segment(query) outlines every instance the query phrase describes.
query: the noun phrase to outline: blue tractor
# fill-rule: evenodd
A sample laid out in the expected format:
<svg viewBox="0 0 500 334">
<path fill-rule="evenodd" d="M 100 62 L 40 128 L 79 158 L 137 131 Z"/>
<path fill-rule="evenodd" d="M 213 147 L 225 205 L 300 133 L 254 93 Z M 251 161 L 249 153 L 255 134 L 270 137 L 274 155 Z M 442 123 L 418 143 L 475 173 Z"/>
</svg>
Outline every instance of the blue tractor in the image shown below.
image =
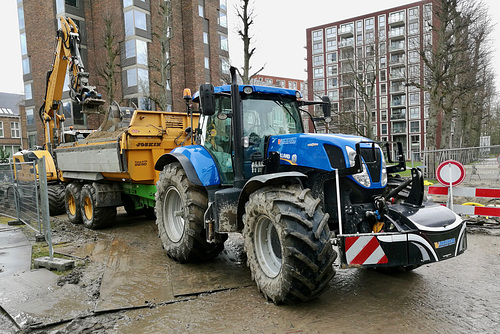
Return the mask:
<svg viewBox="0 0 500 334">
<path fill-rule="evenodd" d="M 465 223 L 455 214 L 443 206 L 424 201 L 423 177 L 420 170 L 414 168 L 408 180 L 392 176 L 406 168 L 401 144 L 386 145 L 386 153 L 382 145 L 362 137 L 346 135 L 304 133 L 300 107 L 314 104 L 322 106 L 326 118 L 330 117 L 330 103 L 327 97 L 315 102 L 302 101 L 300 92 L 288 89 L 237 84 L 233 78 L 233 84 L 219 87 L 204 83 L 192 99 L 200 105 L 200 121 L 197 129 L 193 130 L 196 144 L 177 148 L 157 160 L 155 167 L 161 173 L 157 183 L 156 204 L 157 224 L 161 240 L 168 256 L 180 262 L 197 262 L 216 257 L 223 249 L 228 232 L 241 232 L 253 280 L 264 296 L 277 304 L 307 301 L 325 291 L 335 273 L 334 266 L 383 268 L 389 270 L 411 270 L 423 264 L 444 260 L 462 254 L 466 248 Z M 395 163 L 388 158 L 393 150 L 396 154 Z"/>
</svg>

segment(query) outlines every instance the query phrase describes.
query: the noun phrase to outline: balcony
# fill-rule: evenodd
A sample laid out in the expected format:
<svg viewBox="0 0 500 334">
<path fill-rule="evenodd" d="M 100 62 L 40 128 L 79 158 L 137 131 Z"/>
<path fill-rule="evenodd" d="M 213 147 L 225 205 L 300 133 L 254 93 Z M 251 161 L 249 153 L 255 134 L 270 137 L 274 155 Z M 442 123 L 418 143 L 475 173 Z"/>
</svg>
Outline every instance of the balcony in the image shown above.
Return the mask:
<svg viewBox="0 0 500 334">
<path fill-rule="evenodd" d="M 392 126 L 392 130 L 391 132 L 394 136 L 394 134 L 405 134 L 406 132 L 406 122 L 400 122 L 396 123 L 393 123 Z"/>
<path fill-rule="evenodd" d="M 401 41 L 397 43 L 391 43 L 389 46 L 389 52 L 394 53 L 400 53 L 405 52 L 405 45 L 404 41 Z"/>
<path fill-rule="evenodd" d="M 390 102 L 390 107 L 395 108 L 405 108 L 406 106 L 406 95 L 401 95 L 397 96 L 393 96 Z M 395 113 L 397 112 L 393 110 L 392 113 Z M 392 114 L 391 115 L 391 120 L 392 118 Z"/>
<path fill-rule="evenodd" d="M 390 72 L 389 79 L 393 81 L 399 81 L 404 80 L 406 79 L 406 75 L 405 75 L 404 71 L 400 70 L 394 70 Z"/>
<path fill-rule="evenodd" d="M 353 35 L 353 27 L 351 26 L 343 26 L 337 30 L 337 32 L 338 36 L 343 37 L 352 37 Z"/>
<path fill-rule="evenodd" d="M 354 46 L 354 40 L 352 39 L 346 40 L 342 40 L 342 38 L 338 44 L 338 47 L 339 49 L 344 48 L 353 48 Z"/>
<path fill-rule="evenodd" d="M 405 31 L 404 27 L 397 27 L 399 28 L 389 30 L 388 37 L 392 40 L 400 40 L 405 38 Z"/>
<path fill-rule="evenodd" d="M 398 94 L 405 93 L 406 86 L 403 84 L 392 84 L 390 88 L 390 93 L 393 94 Z"/>
<path fill-rule="evenodd" d="M 405 25 L 405 17 L 404 13 L 395 13 L 397 14 L 393 14 L 389 15 L 388 22 L 389 26 L 393 27 Z"/>
<path fill-rule="evenodd" d="M 390 119 L 391 121 L 406 120 L 406 109 L 397 109 L 391 111 L 391 115 Z"/>
<path fill-rule="evenodd" d="M 405 64 L 406 59 L 404 55 L 394 55 L 390 57 L 389 61 L 389 65 L 393 67 L 400 66 L 404 66 Z"/>
</svg>

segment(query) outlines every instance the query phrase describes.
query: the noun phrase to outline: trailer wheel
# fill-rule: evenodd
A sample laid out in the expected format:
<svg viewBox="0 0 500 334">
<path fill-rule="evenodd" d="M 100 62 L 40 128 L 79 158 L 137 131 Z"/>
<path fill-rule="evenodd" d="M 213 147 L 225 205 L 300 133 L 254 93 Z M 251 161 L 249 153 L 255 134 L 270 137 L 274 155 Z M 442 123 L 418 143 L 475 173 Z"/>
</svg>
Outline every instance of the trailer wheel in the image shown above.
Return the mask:
<svg viewBox="0 0 500 334">
<path fill-rule="evenodd" d="M 114 222 L 116 218 L 116 207 L 96 207 L 96 190 L 91 184 L 87 184 L 82 187 L 81 196 L 81 214 L 84 226 L 87 228 L 95 230 L 95 229 L 99 229 L 107 226 Z"/>
<path fill-rule="evenodd" d="M 64 199 L 65 205 L 66 213 L 70 222 L 74 224 L 82 224 L 81 205 L 81 199 L 80 201 L 82 187 L 83 186 L 79 183 L 74 182 L 67 185 L 65 191 L 65 201 Z"/>
<path fill-rule="evenodd" d="M 246 204 L 243 218 L 244 228 L 243 232 L 245 249 L 247 254 L 247 265 L 251 268 L 252 278 L 266 298 L 272 300 L 275 304 L 286 303 L 292 303 L 309 300 L 325 291 L 329 286 L 329 282 L 335 273 L 333 263 L 337 255 L 329 241 L 330 230 L 327 223 L 329 215 L 324 213 L 320 207 L 320 201 L 313 198 L 309 189 L 304 189 L 299 185 L 292 185 L 287 188 L 265 187 L 251 194 L 249 200 Z"/>
<path fill-rule="evenodd" d="M 49 209 L 50 215 L 59 215 L 65 213 L 65 190 L 63 185 L 58 184 L 56 185 L 49 185 L 47 188 L 49 205 Z"/>
<path fill-rule="evenodd" d="M 131 197 L 131 196 L 124 194 L 122 194 L 122 202 L 125 210 L 128 216 L 133 217 L 137 216 L 141 214 L 141 210 L 136 209 L 134 200 Z"/>
<path fill-rule="evenodd" d="M 172 163 L 165 166 L 159 177 L 157 184 L 157 191 L 155 195 L 156 203 L 156 221 L 163 246 L 168 256 L 179 262 L 197 262 L 216 257 L 224 249 L 223 240 L 215 243 L 207 243 L 203 219 L 208 203 L 207 194 L 203 188 L 195 185 L 189 181 L 180 163 Z"/>
</svg>

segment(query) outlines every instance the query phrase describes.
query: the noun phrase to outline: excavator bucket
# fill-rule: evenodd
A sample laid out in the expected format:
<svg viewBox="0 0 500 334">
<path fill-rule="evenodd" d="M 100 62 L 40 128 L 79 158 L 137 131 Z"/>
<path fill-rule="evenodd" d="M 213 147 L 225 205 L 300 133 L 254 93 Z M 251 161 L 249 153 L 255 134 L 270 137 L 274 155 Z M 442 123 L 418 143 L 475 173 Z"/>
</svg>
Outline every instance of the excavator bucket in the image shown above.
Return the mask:
<svg viewBox="0 0 500 334">
<path fill-rule="evenodd" d="M 99 111 L 99 107 L 105 103 L 106 101 L 100 98 L 93 98 L 87 97 L 82 103 L 82 112 L 85 114 L 96 113 Z"/>
</svg>

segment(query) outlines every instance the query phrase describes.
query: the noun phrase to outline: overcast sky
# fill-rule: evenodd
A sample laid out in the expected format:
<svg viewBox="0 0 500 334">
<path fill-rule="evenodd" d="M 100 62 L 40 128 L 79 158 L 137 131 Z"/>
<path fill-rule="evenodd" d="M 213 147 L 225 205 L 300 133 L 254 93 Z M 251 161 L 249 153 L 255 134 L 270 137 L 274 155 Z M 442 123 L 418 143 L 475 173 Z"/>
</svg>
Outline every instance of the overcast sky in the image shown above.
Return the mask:
<svg viewBox="0 0 500 334">
<path fill-rule="evenodd" d="M 364 0 L 339 1 L 334 0 L 254 0 L 253 6 L 257 15 L 252 29 L 256 43 L 257 51 L 252 60 L 253 67 L 257 69 L 265 64 L 264 74 L 301 79 L 306 80 L 306 51 L 304 47 L 306 43 L 305 29 L 312 27 L 414 2 L 414 0 L 386 0 L 382 1 Z M 22 80 L 22 74 L 16 0 L 0 0 L 0 44 L 3 48 L 0 52 L 0 92 L 23 93 L 24 87 Z M 242 46 L 236 33 L 236 27 L 238 21 L 235 15 L 235 6 L 238 0 L 227 0 L 228 5 L 229 43 L 232 66 L 242 67 Z M 500 51 L 496 46 L 500 41 L 500 2 L 496 0 L 483 0 L 489 7 L 495 29 L 493 34 L 495 55 L 494 64 L 499 64 L 496 68 L 497 78 L 500 73 Z M 497 79 L 497 89 L 500 90 L 500 80 Z"/>
</svg>

